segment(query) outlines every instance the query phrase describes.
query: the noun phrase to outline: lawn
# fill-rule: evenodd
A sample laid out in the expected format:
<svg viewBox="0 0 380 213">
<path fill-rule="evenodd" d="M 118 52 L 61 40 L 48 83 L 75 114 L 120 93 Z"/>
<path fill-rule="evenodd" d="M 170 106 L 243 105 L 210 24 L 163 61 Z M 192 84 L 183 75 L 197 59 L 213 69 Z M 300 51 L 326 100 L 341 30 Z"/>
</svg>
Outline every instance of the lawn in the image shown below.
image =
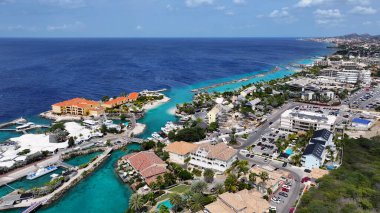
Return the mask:
<svg viewBox="0 0 380 213">
<path fill-rule="evenodd" d="M 189 190 L 190 190 L 190 186 L 186 185 L 179 185 L 170 189 L 169 190 L 170 192 L 175 193 L 179 193 L 181 194 Z"/>
<path fill-rule="evenodd" d="M 168 193 L 161 196 L 162 197 L 157 198 L 157 202 L 159 202 L 169 198 L 170 193 Z"/>
</svg>

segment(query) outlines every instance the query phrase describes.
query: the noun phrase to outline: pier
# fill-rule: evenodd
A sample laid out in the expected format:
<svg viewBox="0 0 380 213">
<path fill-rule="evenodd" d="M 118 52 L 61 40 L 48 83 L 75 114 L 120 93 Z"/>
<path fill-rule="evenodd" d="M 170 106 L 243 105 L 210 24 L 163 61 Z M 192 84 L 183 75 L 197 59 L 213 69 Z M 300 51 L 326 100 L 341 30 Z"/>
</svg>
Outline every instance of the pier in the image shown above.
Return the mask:
<svg viewBox="0 0 380 213">
<path fill-rule="evenodd" d="M 251 79 L 263 76 L 263 74 L 256 74 L 254 75 L 248 76 L 240 79 L 234 80 L 229 81 L 215 84 L 208 86 L 207 86 L 192 90 L 191 91 L 195 93 L 198 93 L 202 91 L 206 91 L 209 89 L 210 89 L 226 85 L 231 84 L 233 84 L 247 81 Z M 271 74 L 279 71 L 281 67 L 277 66 L 275 68 L 270 71 L 264 74 Z"/>
<path fill-rule="evenodd" d="M 3 123 L 0 124 L 0 129 L 6 127 L 17 124 L 22 124 L 27 122 L 27 120 L 21 117 L 21 118 L 16 119 L 12 121 Z"/>
<path fill-rule="evenodd" d="M 23 132 L 25 135 L 29 129 L 30 130 L 40 128 L 50 128 L 50 126 L 44 125 L 33 125 L 29 127 L 24 129 L 12 129 L 4 128 L 0 129 L 0 131 L 8 131 Z"/>
<path fill-rule="evenodd" d="M 37 209 L 44 204 L 47 200 L 48 199 L 44 199 L 44 200 L 36 202 L 37 203 L 34 203 L 25 210 L 21 212 L 23 213 L 28 213 L 35 212 L 36 208 Z"/>
</svg>

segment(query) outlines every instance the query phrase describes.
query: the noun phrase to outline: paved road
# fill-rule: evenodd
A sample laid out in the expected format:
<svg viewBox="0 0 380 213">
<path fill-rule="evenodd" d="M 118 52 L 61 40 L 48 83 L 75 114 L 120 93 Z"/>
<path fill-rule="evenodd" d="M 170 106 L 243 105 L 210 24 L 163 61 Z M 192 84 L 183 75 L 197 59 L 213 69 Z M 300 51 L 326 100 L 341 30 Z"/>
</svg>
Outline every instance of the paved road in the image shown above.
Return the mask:
<svg viewBox="0 0 380 213">
<path fill-rule="evenodd" d="M 254 155 L 256 156 L 253 158 L 248 158 L 243 155 L 242 156 L 239 152 L 238 157 L 240 159 L 247 160 L 251 163 L 249 165 L 256 164 L 260 166 L 269 165 L 276 168 L 289 172 L 293 177 L 294 180 L 290 191 L 288 194 L 289 195 L 286 199 L 282 197 L 280 198 L 286 202 L 278 204 L 271 203 L 271 205 L 276 206 L 279 213 L 288 213 L 290 209 L 294 206 L 295 202 L 299 197 L 301 190 L 301 184 L 300 182 L 301 178 L 305 176 L 305 175 L 304 171 L 300 168 L 299 167 L 291 166 L 289 163 L 287 167 L 282 167 L 283 162 L 275 160 L 271 160 L 267 162 L 264 162 L 264 158 L 259 156 Z"/>
<path fill-rule="evenodd" d="M 293 108 L 297 106 L 306 105 L 303 103 L 291 102 L 284 105 L 280 108 L 275 110 L 272 114 L 268 116 L 267 121 L 262 124 L 262 125 L 255 129 L 255 131 L 251 133 L 252 134 L 248 137 L 247 142 L 236 148 L 241 149 L 247 147 L 251 145 L 256 141 L 264 134 L 270 131 L 270 123 L 274 123 L 278 121 L 279 121 L 280 118 L 282 113 L 287 110 Z"/>
</svg>

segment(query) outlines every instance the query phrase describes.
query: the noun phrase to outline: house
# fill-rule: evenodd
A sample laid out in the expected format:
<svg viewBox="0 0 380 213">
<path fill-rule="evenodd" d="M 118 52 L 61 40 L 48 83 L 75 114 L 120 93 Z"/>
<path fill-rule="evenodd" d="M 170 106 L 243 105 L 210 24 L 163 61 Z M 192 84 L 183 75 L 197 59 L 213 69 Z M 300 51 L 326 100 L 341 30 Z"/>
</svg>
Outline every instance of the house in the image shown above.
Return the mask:
<svg viewBox="0 0 380 213">
<path fill-rule="evenodd" d="M 316 143 L 320 144 L 325 147 L 328 146 L 333 147 L 335 146 L 332 139 L 333 139 L 333 133 L 326 129 L 323 129 L 315 131 L 309 143 Z"/>
<path fill-rule="evenodd" d="M 289 172 L 282 170 L 275 170 L 275 168 L 268 166 L 258 167 L 260 166 L 256 166 L 252 168 L 251 167 L 251 172 L 256 173 L 254 174 L 259 174 L 263 172 L 267 172 L 269 176 L 268 175 L 268 180 L 265 181 L 265 188 L 270 188 L 273 194 L 274 193 L 275 193 L 289 180 L 291 176 Z M 256 182 L 259 183 L 262 181 L 258 176 Z"/>
<path fill-rule="evenodd" d="M 171 143 L 163 149 L 169 153 L 169 160 L 172 162 L 180 164 L 185 164 L 185 160 L 190 157 L 190 153 L 198 147 L 198 145 L 192 143 L 184 142 L 180 141 L 182 142 L 175 142 Z"/>
<path fill-rule="evenodd" d="M 256 105 L 260 103 L 261 102 L 260 98 L 255 98 L 255 99 L 248 102 L 247 103 L 246 105 L 251 107 L 253 111 L 254 110 L 256 109 Z"/>
<path fill-rule="evenodd" d="M 255 92 L 256 92 L 257 89 L 254 85 L 245 89 L 241 92 L 240 91 L 240 95 L 243 97 L 247 97 L 245 96 L 250 95 Z"/>
<path fill-rule="evenodd" d="M 154 152 L 150 151 L 141 151 L 143 152 L 132 153 L 127 155 L 123 157 L 126 161 L 144 180 L 148 185 L 155 181 L 158 176 L 162 175 L 169 171 L 166 169 L 167 165 L 167 164 L 158 157 Z"/>
<path fill-rule="evenodd" d="M 52 112 L 56 114 L 66 114 L 84 116 L 99 116 L 99 115 L 104 113 L 104 108 L 100 106 L 100 103 L 96 101 L 89 100 L 82 98 L 75 98 L 73 99 L 72 99 L 57 103 L 52 105 Z"/>
<path fill-rule="evenodd" d="M 217 122 L 217 118 L 220 111 L 219 107 L 218 106 L 217 104 L 216 106 L 215 106 L 207 113 L 208 121 L 209 124 L 215 122 Z"/>
<path fill-rule="evenodd" d="M 232 165 L 232 164 L 237 158 L 237 150 L 229 147 L 224 143 L 219 143 L 215 145 L 211 143 L 202 143 L 204 144 L 199 144 L 197 148 L 190 153 L 191 159 L 189 163 L 196 167 L 200 167 L 205 169 L 207 168 L 223 172 Z"/>
<path fill-rule="evenodd" d="M 227 192 L 222 194 L 218 196 L 217 200 L 212 203 L 205 206 L 205 212 L 212 213 L 258 213 L 269 212 L 270 205 L 267 200 L 263 199 L 263 197 L 261 193 L 255 190 L 250 190 L 244 189 L 244 190 L 234 193 Z"/>
<path fill-rule="evenodd" d="M 306 168 L 312 170 L 310 169 L 318 168 L 323 165 L 325 158 L 326 153 L 325 150 L 324 146 L 318 143 L 310 143 L 306 148 L 302 156 L 301 160 L 302 166 Z"/>
<path fill-rule="evenodd" d="M 130 93 L 127 97 L 128 101 L 131 102 L 136 101 L 138 99 L 139 95 L 139 93 L 135 92 Z"/>
</svg>

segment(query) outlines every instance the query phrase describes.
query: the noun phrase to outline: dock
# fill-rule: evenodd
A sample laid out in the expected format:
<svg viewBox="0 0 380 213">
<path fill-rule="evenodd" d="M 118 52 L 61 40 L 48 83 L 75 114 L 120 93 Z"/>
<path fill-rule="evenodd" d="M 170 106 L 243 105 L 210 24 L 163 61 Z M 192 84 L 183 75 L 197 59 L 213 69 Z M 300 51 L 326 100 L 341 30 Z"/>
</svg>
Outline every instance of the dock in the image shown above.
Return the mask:
<svg viewBox="0 0 380 213">
<path fill-rule="evenodd" d="M 30 130 L 40 128 L 50 128 L 50 126 L 44 125 L 33 125 L 29 127 L 24 129 L 14 129 L 4 128 L 0 128 L 0 131 L 7 131 L 22 132 L 25 134 L 26 134 L 28 130 Z"/>
<path fill-rule="evenodd" d="M 21 117 L 21 118 L 16 119 L 9 122 L 1 123 L 0 125 L 0 129 L 3 128 L 13 125 L 18 124 L 26 123 L 27 121 L 27 120 Z"/>
<path fill-rule="evenodd" d="M 34 203 L 25 210 L 21 212 L 23 213 L 28 213 L 35 212 L 35 210 L 36 210 L 45 203 L 46 203 L 47 199 L 45 199 L 40 201 L 39 201 L 35 203 Z"/>
</svg>

